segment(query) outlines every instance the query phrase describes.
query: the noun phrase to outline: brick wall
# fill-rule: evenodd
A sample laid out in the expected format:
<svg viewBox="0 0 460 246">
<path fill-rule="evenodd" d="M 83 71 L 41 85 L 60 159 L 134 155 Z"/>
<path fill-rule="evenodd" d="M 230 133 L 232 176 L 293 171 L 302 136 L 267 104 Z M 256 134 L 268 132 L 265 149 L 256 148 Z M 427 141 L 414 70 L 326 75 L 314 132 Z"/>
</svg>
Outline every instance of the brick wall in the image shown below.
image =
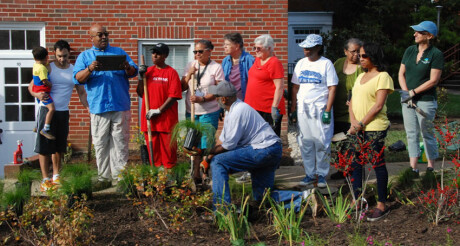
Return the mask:
<svg viewBox="0 0 460 246">
<path fill-rule="evenodd" d="M 99 23 L 105 26 L 110 33 L 110 45 L 121 47 L 129 54 L 134 61 L 138 62 L 138 39 L 189 39 L 194 40 L 209 39 L 216 45 L 212 58 L 219 62 L 223 59 L 223 37 L 227 32 L 239 31 L 243 36 L 247 46 L 252 46 L 255 38 L 262 34 L 270 34 L 275 40 L 275 54 L 285 66 L 287 82 L 287 74 L 288 0 L 235 0 L 205 1 L 177 0 L 167 1 L 163 0 L 149 1 L 90 1 L 26 0 L 2 0 L 0 4 L 0 22 L 46 22 L 46 47 L 52 51 L 53 43 L 62 38 L 70 42 L 72 49 L 72 64 L 79 53 L 91 47 L 88 31 L 91 24 Z M 69 140 L 77 151 L 85 151 L 88 142 L 89 118 L 87 111 L 80 105 L 78 97 L 74 91 L 70 105 L 71 116 Z M 137 78 L 131 80 L 132 116 L 131 125 L 136 127 L 138 120 L 138 100 L 135 90 Z M 283 128 L 285 133 L 287 128 L 287 117 L 283 117 Z"/>
</svg>

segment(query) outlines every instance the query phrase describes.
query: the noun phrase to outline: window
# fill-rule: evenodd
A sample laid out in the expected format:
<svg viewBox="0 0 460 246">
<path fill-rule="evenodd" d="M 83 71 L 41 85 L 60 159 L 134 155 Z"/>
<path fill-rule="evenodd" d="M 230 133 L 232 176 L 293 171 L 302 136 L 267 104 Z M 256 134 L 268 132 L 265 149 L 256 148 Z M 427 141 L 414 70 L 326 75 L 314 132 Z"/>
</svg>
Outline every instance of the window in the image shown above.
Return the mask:
<svg viewBox="0 0 460 246">
<path fill-rule="evenodd" d="M 28 53 L 35 47 L 40 46 L 44 46 L 45 42 L 44 35 L 45 37 L 45 25 L 41 23 L 28 23 L 24 24 L 12 23 L 0 23 L 0 54 L 13 54 Z"/>
<path fill-rule="evenodd" d="M 190 40 L 191 41 L 177 40 L 147 40 L 139 42 L 139 49 L 144 56 L 146 66 L 152 66 L 153 64 L 151 57 L 151 50 L 154 45 L 160 42 L 167 44 L 169 48 L 169 54 L 165 62 L 176 70 L 181 78 L 184 73 L 187 63 L 193 59 L 193 55 L 192 53 L 194 42 Z M 178 108 L 179 120 L 185 119 L 185 97 L 186 93 L 184 91 L 182 95 L 182 100 L 178 101 Z M 142 105 L 140 103 L 139 107 Z"/>
<path fill-rule="evenodd" d="M 307 35 L 312 34 L 320 34 L 321 32 L 321 28 L 315 27 L 311 27 L 313 28 L 298 28 L 294 29 L 294 33 L 295 41 L 296 44 L 299 44 L 304 41 Z"/>
<path fill-rule="evenodd" d="M 35 109 L 34 98 L 30 94 L 28 90 L 28 85 L 32 78 L 32 67 L 4 67 L 4 78 L 5 86 L 4 84 L 5 106 L 5 122 L 31 121 L 35 121 Z"/>
</svg>

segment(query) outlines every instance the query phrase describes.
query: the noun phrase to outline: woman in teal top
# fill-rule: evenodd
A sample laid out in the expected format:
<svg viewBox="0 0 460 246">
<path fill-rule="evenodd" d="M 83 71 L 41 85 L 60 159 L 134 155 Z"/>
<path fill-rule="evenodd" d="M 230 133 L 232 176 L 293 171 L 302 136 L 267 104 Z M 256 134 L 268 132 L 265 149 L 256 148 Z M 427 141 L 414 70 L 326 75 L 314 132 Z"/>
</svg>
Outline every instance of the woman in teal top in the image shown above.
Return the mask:
<svg viewBox="0 0 460 246">
<path fill-rule="evenodd" d="M 415 174 L 418 175 L 417 162 L 420 155 L 419 142 L 419 135 L 422 135 L 428 161 L 427 171 L 433 171 L 435 159 L 438 157 L 438 151 L 437 142 L 434 133 L 434 127 L 433 122 L 437 107 L 436 86 L 440 79 L 444 62 L 443 53 L 431 44 L 432 40 L 436 37 L 438 31 L 436 24 L 430 21 L 424 21 L 419 24 L 410 27 L 415 31 L 414 36 L 416 45 L 410 46 L 405 52 L 401 64 L 398 77 L 400 86 L 403 91 L 408 91 L 410 100 L 406 102 L 402 103 L 402 109 L 404 124 L 407 136 L 409 157 L 411 167 Z M 416 106 L 426 113 L 425 117 L 415 111 Z"/>
</svg>

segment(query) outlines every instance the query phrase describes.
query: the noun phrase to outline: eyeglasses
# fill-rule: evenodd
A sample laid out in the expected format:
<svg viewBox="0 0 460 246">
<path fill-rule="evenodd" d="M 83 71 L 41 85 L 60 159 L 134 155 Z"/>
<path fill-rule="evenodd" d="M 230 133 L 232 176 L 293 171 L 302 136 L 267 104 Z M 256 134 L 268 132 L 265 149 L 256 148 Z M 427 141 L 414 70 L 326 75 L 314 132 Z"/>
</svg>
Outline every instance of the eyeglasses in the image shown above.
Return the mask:
<svg viewBox="0 0 460 246">
<path fill-rule="evenodd" d="M 254 46 L 253 49 L 253 51 L 260 51 L 264 48 L 262 47 L 258 47 Z"/>
<path fill-rule="evenodd" d="M 206 50 L 194 50 L 193 52 L 196 56 L 197 53 L 201 54 L 205 53 L 203 52 L 209 49 L 204 49 Z"/>
<path fill-rule="evenodd" d="M 107 38 L 109 36 L 109 32 L 97 32 L 99 33 L 95 33 L 97 34 L 92 36 L 93 37 L 98 36 L 96 37 L 102 38 L 102 37 L 104 34 Z"/>
<path fill-rule="evenodd" d="M 366 59 L 369 58 L 369 55 L 365 54 L 358 54 L 358 58 L 362 58 Z"/>
<path fill-rule="evenodd" d="M 360 51 L 357 50 L 346 50 L 352 54 L 356 54 Z"/>
</svg>

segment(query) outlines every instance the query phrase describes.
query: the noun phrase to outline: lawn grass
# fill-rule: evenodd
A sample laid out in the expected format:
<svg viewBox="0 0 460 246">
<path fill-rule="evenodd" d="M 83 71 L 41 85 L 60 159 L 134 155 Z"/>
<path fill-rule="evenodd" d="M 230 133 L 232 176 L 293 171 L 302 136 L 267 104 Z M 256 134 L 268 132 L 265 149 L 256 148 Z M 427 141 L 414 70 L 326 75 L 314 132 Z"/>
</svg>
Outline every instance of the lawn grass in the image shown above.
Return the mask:
<svg viewBox="0 0 460 246">
<path fill-rule="evenodd" d="M 438 112 L 443 111 L 447 113 L 447 117 L 450 118 L 456 117 L 460 117 L 460 107 L 457 105 L 460 105 L 460 95 L 456 95 L 449 93 L 447 95 L 446 103 L 438 102 Z M 387 108 L 387 114 L 389 118 L 402 118 L 402 112 L 400 100 L 400 93 L 396 91 L 388 96 L 386 104 Z"/>
</svg>

